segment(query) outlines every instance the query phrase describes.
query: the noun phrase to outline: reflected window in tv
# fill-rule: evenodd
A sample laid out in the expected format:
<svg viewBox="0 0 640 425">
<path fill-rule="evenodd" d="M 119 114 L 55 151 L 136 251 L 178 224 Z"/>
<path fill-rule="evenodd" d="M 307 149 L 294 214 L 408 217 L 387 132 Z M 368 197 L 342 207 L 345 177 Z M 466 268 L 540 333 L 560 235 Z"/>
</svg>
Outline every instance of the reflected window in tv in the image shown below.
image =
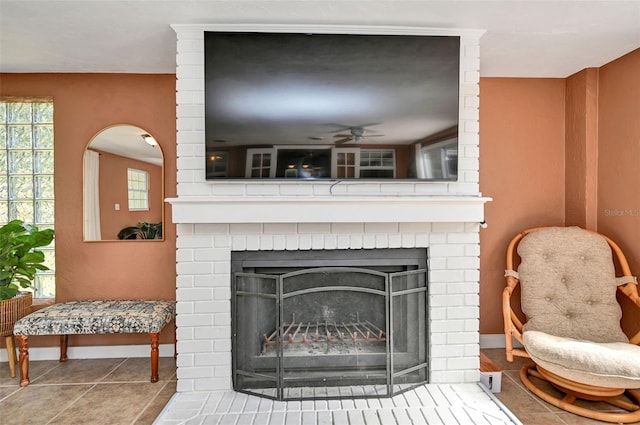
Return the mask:
<svg viewBox="0 0 640 425">
<path fill-rule="evenodd" d="M 454 36 L 269 33 L 245 32 L 205 32 L 205 114 L 206 180 L 245 179 L 321 180 L 326 179 L 380 179 L 457 181 L 460 38 Z"/>
</svg>

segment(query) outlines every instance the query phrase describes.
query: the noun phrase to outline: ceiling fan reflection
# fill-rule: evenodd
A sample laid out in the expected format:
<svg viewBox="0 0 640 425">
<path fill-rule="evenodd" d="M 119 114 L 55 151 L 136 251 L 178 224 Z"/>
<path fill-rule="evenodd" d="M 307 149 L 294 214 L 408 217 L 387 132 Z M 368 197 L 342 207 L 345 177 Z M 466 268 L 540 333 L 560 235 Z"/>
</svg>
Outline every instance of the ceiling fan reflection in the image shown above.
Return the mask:
<svg viewBox="0 0 640 425">
<path fill-rule="evenodd" d="M 335 141 L 335 145 L 339 145 L 351 142 L 352 141 L 357 143 L 361 141 L 365 138 L 380 137 L 385 136 L 382 134 L 365 134 L 365 132 L 370 132 L 372 131 L 361 126 L 349 127 L 350 132 L 347 134 L 337 134 L 333 136 L 340 139 Z"/>
</svg>

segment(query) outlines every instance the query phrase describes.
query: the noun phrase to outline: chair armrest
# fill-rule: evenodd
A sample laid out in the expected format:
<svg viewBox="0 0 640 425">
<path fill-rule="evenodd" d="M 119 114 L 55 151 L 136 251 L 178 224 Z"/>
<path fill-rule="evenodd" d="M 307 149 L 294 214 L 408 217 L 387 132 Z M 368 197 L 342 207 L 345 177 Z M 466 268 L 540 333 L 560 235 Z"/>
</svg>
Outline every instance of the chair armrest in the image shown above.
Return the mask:
<svg viewBox="0 0 640 425">
<path fill-rule="evenodd" d="M 624 293 L 632 302 L 636 306 L 640 309 L 640 296 L 638 290 L 638 285 L 630 282 L 624 285 L 618 287 L 622 293 Z M 630 342 L 633 344 L 640 345 L 640 331 L 630 338 Z"/>
<path fill-rule="evenodd" d="M 514 349 L 513 344 L 513 339 L 515 339 L 522 344 L 522 332 L 523 324 L 512 309 L 510 301 L 513 294 L 513 292 L 519 283 L 519 281 L 513 274 L 507 273 L 506 275 L 507 285 L 503 291 L 503 296 L 502 303 L 504 326 L 506 355 L 507 361 L 512 362 L 514 355 L 521 356 L 529 356 L 522 350 Z"/>
</svg>

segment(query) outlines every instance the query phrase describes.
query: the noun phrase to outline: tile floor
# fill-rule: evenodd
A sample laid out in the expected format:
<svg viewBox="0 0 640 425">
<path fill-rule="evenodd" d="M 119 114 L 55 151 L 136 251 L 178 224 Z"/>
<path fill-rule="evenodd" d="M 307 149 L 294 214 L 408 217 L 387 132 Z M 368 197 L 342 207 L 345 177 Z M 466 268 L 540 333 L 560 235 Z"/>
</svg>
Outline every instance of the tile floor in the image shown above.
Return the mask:
<svg viewBox="0 0 640 425">
<path fill-rule="evenodd" d="M 7 363 L 0 363 L 0 424 L 5 425 L 26 425 L 53 424 L 76 425 L 84 424 L 99 425 L 109 425 L 152 424 L 161 413 L 176 391 L 175 359 L 162 357 L 160 361 L 160 382 L 152 384 L 148 381 L 149 365 L 147 358 L 70 360 L 66 364 L 55 361 L 32 361 L 30 369 L 31 384 L 23 389 L 18 386 L 18 378 L 11 379 Z M 588 425 L 605 423 L 580 417 L 560 410 L 540 400 L 523 387 L 518 377 L 519 371 L 526 360 L 517 358 L 514 363 L 505 362 L 503 349 L 490 349 L 482 351 L 503 369 L 502 391 L 495 395 L 517 418 L 524 425 Z M 608 405 L 601 404 L 598 408 L 611 409 Z"/>
<path fill-rule="evenodd" d="M 590 419 L 569 413 L 547 403 L 540 399 L 525 388 L 519 377 L 520 369 L 531 360 L 516 357 L 513 363 L 506 362 L 504 349 L 488 349 L 482 351 L 503 370 L 501 392 L 496 394 L 497 398 L 525 425 L 582 425 L 607 424 L 604 422 Z M 590 405 L 597 409 L 604 411 L 612 411 L 616 409 L 612 406 L 601 402 L 578 402 L 584 405 Z"/>
<path fill-rule="evenodd" d="M 159 361 L 159 383 L 149 383 L 150 366 L 148 358 L 96 359 L 72 359 L 65 363 L 60 363 L 56 360 L 44 361 L 31 361 L 29 374 L 32 384 L 23 388 L 19 387 L 19 371 L 17 377 L 11 379 L 7 362 L 0 363 L 0 424 L 5 425 L 38 425 L 52 424 L 75 425 L 87 424 L 96 425 L 139 425 L 152 424 L 175 392 L 176 388 L 176 373 L 175 360 L 171 357 L 161 357 Z"/>
</svg>

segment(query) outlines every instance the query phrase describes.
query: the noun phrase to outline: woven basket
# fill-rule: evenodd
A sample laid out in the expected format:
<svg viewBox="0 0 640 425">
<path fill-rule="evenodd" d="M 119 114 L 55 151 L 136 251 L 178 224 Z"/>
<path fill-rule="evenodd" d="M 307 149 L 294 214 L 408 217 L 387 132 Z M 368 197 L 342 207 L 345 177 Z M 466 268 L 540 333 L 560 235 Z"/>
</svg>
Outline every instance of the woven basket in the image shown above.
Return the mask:
<svg viewBox="0 0 640 425">
<path fill-rule="evenodd" d="M 32 292 L 23 292 L 10 299 L 0 301 L 0 337 L 8 336 L 13 334 L 13 329 L 15 322 L 29 313 L 32 305 Z"/>
</svg>

